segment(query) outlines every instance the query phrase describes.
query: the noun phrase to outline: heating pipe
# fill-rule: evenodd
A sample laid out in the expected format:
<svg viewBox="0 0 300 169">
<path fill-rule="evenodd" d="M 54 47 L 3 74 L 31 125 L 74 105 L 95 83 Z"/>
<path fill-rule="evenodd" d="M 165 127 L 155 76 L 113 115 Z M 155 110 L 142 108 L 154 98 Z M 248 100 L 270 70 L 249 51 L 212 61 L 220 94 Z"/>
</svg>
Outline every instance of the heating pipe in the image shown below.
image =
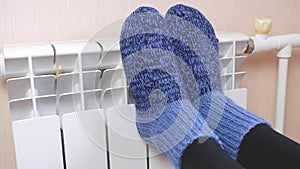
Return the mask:
<svg viewBox="0 0 300 169">
<path fill-rule="evenodd" d="M 250 37 L 247 48 L 246 47 L 245 53 L 253 54 L 255 53 L 267 51 L 278 50 L 277 57 L 279 58 L 278 73 L 277 95 L 276 110 L 276 115 L 275 128 L 278 132 L 283 133 L 284 131 L 284 124 L 286 92 L 288 65 L 289 58 L 292 56 L 292 47 L 300 47 L 300 34 L 290 34 L 275 36 L 267 36 L 270 30 L 272 25 L 272 20 L 265 18 L 260 18 L 255 20 L 255 28 L 256 36 Z"/>
</svg>

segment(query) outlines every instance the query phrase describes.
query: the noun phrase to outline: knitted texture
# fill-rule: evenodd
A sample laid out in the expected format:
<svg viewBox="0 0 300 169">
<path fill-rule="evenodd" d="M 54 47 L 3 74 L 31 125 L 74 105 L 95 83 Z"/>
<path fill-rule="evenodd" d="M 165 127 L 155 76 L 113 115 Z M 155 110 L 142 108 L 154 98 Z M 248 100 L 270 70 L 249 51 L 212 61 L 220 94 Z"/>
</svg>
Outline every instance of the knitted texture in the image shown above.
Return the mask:
<svg viewBox="0 0 300 169">
<path fill-rule="evenodd" d="M 194 60 L 190 58 L 199 58 L 190 48 L 171 36 L 165 26 L 165 20 L 154 8 L 142 7 L 132 13 L 126 20 L 122 28 L 121 35 L 120 45 L 123 65 L 128 83 L 130 91 L 133 97 L 137 113 L 136 123 L 138 131 L 145 142 L 166 156 L 177 169 L 181 169 L 181 158 L 185 150 L 195 139 L 202 138 L 211 137 L 221 145 L 219 139 L 212 132 L 210 128 L 206 123 L 197 109 L 190 101 L 187 89 L 190 88 L 200 92 L 194 92 L 196 96 L 197 94 L 210 92 L 209 79 L 200 58 Z M 182 74 L 178 73 L 178 64 L 183 65 L 179 69 L 185 71 L 187 75 L 191 77 L 188 81 L 184 81 Z M 177 45 L 184 46 L 181 51 L 175 49 Z M 196 81 L 195 74 L 199 79 L 203 79 L 202 83 Z M 208 111 L 209 107 L 202 109 Z M 191 84 L 187 88 L 186 84 Z M 197 70 L 202 68 L 202 71 Z"/>
<path fill-rule="evenodd" d="M 197 71 L 195 76 L 198 84 L 202 84 L 204 78 L 198 78 L 198 74 L 203 74 L 203 70 L 207 70 L 205 72 L 208 76 L 209 86 L 212 91 L 219 90 L 217 91 L 222 91 L 222 87 L 221 83 L 220 72 L 219 56 L 218 49 L 218 41 L 215 34 L 214 30 L 210 23 L 200 12 L 193 8 L 179 4 L 172 7 L 167 11 L 166 16 L 166 20 L 170 34 L 190 48 L 198 57 L 192 58 L 188 57 L 188 60 L 200 60 L 203 64 L 204 69 L 197 69 L 197 62 L 194 66 Z M 175 50 L 182 51 L 184 45 L 177 45 Z M 187 54 L 182 53 L 186 56 Z"/>
<path fill-rule="evenodd" d="M 203 60 L 205 69 L 208 73 L 212 90 L 203 95 L 203 93 L 199 93 L 200 97 L 199 109 L 209 125 L 215 132 L 222 142 L 224 149 L 232 158 L 237 159 L 240 145 L 245 135 L 254 127 L 260 124 L 264 124 L 271 126 L 267 121 L 249 112 L 235 104 L 233 101 L 223 95 L 221 84 L 219 66 L 219 57 L 217 44 L 218 40 L 216 38 L 213 28 L 207 19 L 197 9 L 182 5 L 176 5 L 168 10 L 167 15 L 171 15 L 169 23 L 172 27 L 177 27 L 173 31 L 184 35 L 188 43 L 201 58 Z M 214 50 L 207 52 L 200 52 L 203 50 L 203 46 L 214 46 L 212 47 L 206 47 L 207 50 Z M 209 41 L 202 41 L 203 37 L 203 33 Z M 185 28 L 191 27 L 193 31 Z M 194 31 L 195 27 L 197 27 L 198 31 Z M 197 82 L 201 81 L 203 79 L 197 79 Z M 195 102 L 191 96 L 191 102 Z M 209 111 L 202 111 L 208 109 L 209 106 Z M 181 50 L 180 46 L 177 50 Z M 194 27 L 189 25 L 194 25 Z"/>
<path fill-rule="evenodd" d="M 210 107 L 210 111 L 201 111 L 203 117 L 212 129 L 214 129 L 214 132 L 219 138 L 222 141 L 224 150 L 234 159 L 237 159 L 241 144 L 245 136 L 251 129 L 260 124 L 264 124 L 271 127 L 271 125 L 265 120 L 257 116 L 234 103 L 231 99 L 219 92 L 210 92 L 206 94 L 201 96 L 200 103 L 200 109 L 207 109 L 207 107 Z"/>
</svg>

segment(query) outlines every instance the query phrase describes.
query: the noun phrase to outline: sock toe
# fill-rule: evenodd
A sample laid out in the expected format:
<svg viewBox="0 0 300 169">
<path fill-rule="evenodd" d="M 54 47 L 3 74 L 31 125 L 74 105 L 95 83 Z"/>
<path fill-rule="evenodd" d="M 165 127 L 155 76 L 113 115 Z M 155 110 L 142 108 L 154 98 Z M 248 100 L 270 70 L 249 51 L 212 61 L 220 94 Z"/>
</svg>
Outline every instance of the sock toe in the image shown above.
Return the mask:
<svg viewBox="0 0 300 169">
<path fill-rule="evenodd" d="M 152 7 L 143 6 L 138 8 L 133 12 L 131 13 L 134 14 L 146 12 L 159 13 L 156 9 Z"/>
<path fill-rule="evenodd" d="M 164 33 L 164 20 L 160 13 L 154 8 L 150 7 L 139 7 L 132 13 L 127 17 L 122 27 L 120 41 L 121 41 L 129 37 L 136 36 L 136 35 L 149 33 L 162 34 Z"/>
<path fill-rule="evenodd" d="M 171 15 L 176 16 L 185 20 L 189 22 L 199 28 L 210 40 L 217 52 L 218 50 L 218 41 L 215 34 L 213 27 L 207 18 L 198 10 L 192 7 L 181 4 L 177 4 L 169 9 L 167 12 L 168 15 Z"/>
</svg>

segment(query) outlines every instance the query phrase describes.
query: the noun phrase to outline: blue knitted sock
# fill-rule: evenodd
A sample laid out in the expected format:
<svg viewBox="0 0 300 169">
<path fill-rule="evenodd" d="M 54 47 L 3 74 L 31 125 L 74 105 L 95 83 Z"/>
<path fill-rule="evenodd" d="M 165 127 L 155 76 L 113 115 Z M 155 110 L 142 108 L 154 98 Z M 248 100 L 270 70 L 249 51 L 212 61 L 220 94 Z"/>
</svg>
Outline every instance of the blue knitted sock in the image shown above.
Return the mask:
<svg viewBox="0 0 300 169">
<path fill-rule="evenodd" d="M 192 49 L 199 58 L 204 64 L 205 69 L 208 73 L 211 87 L 211 90 L 205 93 L 200 93 L 199 110 L 209 125 L 214 131 L 222 142 L 224 149 L 232 158 L 237 159 L 240 145 L 245 135 L 254 127 L 260 124 L 264 124 L 271 126 L 267 121 L 251 113 L 235 104 L 232 100 L 223 95 L 221 84 L 219 66 L 218 41 L 215 35 L 213 28 L 207 19 L 196 9 L 182 5 L 176 5 L 168 10 L 166 17 L 167 22 L 169 26 L 168 30 L 174 36 L 179 39 Z M 190 97 L 192 103 L 198 102 L 197 97 Z M 176 50 L 181 51 L 187 47 L 184 47 L 177 46 Z M 203 79 L 196 78 L 197 82 L 201 86 Z M 203 71 L 203 69 L 195 72 L 196 73 Z M 189 59 L 194 60 L 194 57 Z"/>
<path fill-rule="evenodd" d="M 187 56 L 187 60 L 199 60 L 197 63 L 193 63 L 195 74 L 198 84 L 203 84 L 203 78 L 199 78 L 197 74 L 203 74 L 203 70 L 205 69 L 209 77 L 208 79 L 209 87 L 209 91 L 213 90 L 213 91 L 217 90 L 222 92 L 222 88 L 220 74 L 220 69 L 218 51 L 218 41 L 215 34 L 214 30 L 210 23 L 200 12 L 193 8 L 179 4 L 172 7 L 167 11 L 166 16 L 166 23 L 168 28 L 169 36 L 173 37 L 177 40 L 182 42 L 186 46 L 182 46 L 175 44 L 176 46 L 175 50 L 180 51 L 184 50 L 188 47 L 192 52 L 194 56 L 193 57 Z M 203 68 L 199 69 L 198 62 L 203 62 Z M 181 53 L 181 55 L 189 55 L 190 51 L 186 51 Z"/>
<path fill-rule="evenodd" d="M 195 139 L 209 137 L 221 144 L 217 136 L 213 134 L 209 126 L 206 124 L 198 110 L 190 103 L 187 89 L 181 75 L 178 71 L 177 63 L 182 63 L 181 58 L 177 56 L 174 49 L 173 44 L 174 38 L 166 36 L 168 33 L 165 27 L 165 21 L 155 9 L 147 7 L 141 7 L 132 13 L 126 20 L 122 28 L 121 34 L 120 45 L 123 65 L 128 83 L 130 91 L 133 97 L 137 113 L 137 121 L 136 125 L 141 136 L 145 142 L 166 156 L 177 169 L 181 169 L 181 158 L 185 150 Z M 180 69 L 186 69 L 186 74 L 188 75 L 193 73 L 186 62 L 182 62 L 184 66 Z M 192 77 L 190 80 L 193 88 L 197 83 Z"/>
</svg>

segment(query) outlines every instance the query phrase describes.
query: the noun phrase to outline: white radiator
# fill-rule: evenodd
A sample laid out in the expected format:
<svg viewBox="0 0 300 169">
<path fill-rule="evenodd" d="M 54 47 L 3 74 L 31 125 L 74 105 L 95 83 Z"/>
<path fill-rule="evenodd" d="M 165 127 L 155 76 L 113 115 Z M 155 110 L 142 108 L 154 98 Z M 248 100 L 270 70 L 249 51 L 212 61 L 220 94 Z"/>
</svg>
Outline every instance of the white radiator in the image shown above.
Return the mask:
<svg viewBox="0 0 300 169">
<path fill-rule="evenodd" d="M 146 145 L 140 138 L 135 126 L 135 110 L 129 99 L 125 76 L 122 68 L 118 40 L 108 41 L 75 41 L 4 46 L 0 59 L 1 74 L 7 78 L 9 99 L 18 169 L 119 169 L 123 168 L 138 169 L 173 169 L 169 162 Z M 219 40 L 220 60 L 223 66 L 221 72 L 225 94 L 229 96 L 241 106 L 246 108 L 247 102 L 247 90 L 239 87 L 239 82 L 246 72 L 237 72 L 237 69 L 246 58 L 243 54 L 244 49 L 248 40 L 248 36 L 238 33 L 218 32 L 217 36 Z"/>
</svg>

